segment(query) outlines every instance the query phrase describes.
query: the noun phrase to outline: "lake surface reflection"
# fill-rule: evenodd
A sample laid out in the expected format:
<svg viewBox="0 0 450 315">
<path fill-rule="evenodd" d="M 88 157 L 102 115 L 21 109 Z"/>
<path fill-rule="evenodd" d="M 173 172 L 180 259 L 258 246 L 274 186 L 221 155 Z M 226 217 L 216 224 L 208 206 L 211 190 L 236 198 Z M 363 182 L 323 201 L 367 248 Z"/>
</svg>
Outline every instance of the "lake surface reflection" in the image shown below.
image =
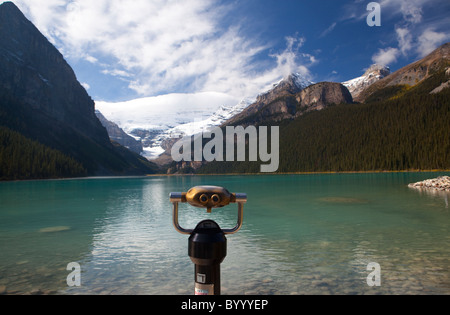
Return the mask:
<svg viewBox="0 0 450 315">
<path fill-rule="evenodd" d="M 244 209 L 244 226 L 239 233 L 228 237 L 228 255 L 222 266 L 222 294 L 450 294 L 450 246 L 448 193 L 435 193 L 410 189 L 407 184 L 449 173 L 384 173 L 373 174 L 186 177 L 100 178 L 73 180 L 17 182 L 0 183 L 0 294 L 193 294 L 193 266 L 187 254 L 188 237 L 178 234 L 172 226 L 171 204 L 168 197 L 170 192 L 183 191 L 198 185 L 222 185 L 233 192 L 248 193 L 248 202 Z M 180 222 L 183 227 L 193 227 L 202 219 L 214 219 L 224 228 L 231 228 L 236 224 L 237 205 L 208 213 L 182 204 L 180 208 Z M 66 279 L 70 272 L 65 269 L 71 261 L 81 264 L 81 287 L 68 288 Z M 366 280 L 370 273 L 366 268 L 371 261 L 381 265 L 381 287 L 369 287 Z"/>
</svg>

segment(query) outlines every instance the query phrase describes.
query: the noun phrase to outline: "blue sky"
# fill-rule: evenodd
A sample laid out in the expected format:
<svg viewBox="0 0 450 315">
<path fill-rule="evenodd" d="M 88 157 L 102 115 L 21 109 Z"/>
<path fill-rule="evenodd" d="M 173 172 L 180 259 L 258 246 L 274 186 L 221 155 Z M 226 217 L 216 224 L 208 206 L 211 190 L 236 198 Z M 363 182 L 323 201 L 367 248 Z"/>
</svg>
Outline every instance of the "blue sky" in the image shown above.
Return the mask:
<svg viewBox="0 0 450 315">
<path fill-rule="evenodd" d="M 372 63 L 382 63 L 396 70 L 424 56 L 443 43 L 450 41 L 450 2 L 446 0 L 380 0 L 381 14 L 381 27 L 368 27 L 366 19 L 369 13 L 366 6 L 372 1 L 352 0 L 237 0 L 231 1 L 196 0 L 13 0 L 24 13 L 64 55 L 94 100 L 115 102 L 174 93 L 218 92 L 238 98 L 252 97 L 291 72 L 301 73 L 315 82 L 326 81 L 342 82 L 360 76 Z"/>
</svg>

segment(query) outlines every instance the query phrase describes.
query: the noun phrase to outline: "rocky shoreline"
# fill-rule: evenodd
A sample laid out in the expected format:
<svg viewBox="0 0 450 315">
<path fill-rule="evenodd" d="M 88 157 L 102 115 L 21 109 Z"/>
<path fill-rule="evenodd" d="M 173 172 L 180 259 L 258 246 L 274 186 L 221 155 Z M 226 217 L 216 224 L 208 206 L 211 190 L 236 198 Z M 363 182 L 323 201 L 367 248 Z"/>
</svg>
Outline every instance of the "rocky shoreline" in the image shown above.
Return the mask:
<svg viewBox="0 0 450 315">
<path fill-rule="evenodd" d="M 450 177 L 448 176 L 442 176 L 437 178 L 425 180 L 420 182 L 414 183 L 407 185 L 411 188 L 420 189 L 433 189 L 439 191 L 446 191 L 450 192 Z"/>
</svg>

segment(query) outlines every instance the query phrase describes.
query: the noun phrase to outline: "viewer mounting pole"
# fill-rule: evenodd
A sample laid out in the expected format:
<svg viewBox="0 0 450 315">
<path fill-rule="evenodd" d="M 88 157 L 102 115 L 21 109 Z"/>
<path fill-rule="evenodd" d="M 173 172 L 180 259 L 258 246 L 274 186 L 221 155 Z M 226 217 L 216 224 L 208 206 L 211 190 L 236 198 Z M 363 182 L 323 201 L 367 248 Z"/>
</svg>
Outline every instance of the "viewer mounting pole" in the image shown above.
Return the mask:
<svg viewBox="0 0 450 315">
<path fill-rule="evenodd" d="M 243 224 L 243 211 L 244 205 L 247 201 L 247 194 L 231 194 L 224 188 L 213 186 L 199 186 L 191 189 L 186 193 L 170 193 L 170 201 L 173 205 L 173 223 L 176 230 L 181 234 L 190 235 L 189 239 L 188 254 L 195 267 L 195 295 L 221 295 L 221 281 L 220 266 L 227 254 L 227 242 L 226 235 L 235 234 L 240 230 Z M 231 229 L 222 229 L 215 221 L 207 220 L 200 222 L 194 230 L 181 228 L 178 218 L 179 211 L 178 204 L 186 202 L 195 207 L 207 209 L 208 213 L 211 213 L 213 209 L 225 207 L 231 203 L 238 203 L 238 218 L 236 226 Z"/>
</svg>

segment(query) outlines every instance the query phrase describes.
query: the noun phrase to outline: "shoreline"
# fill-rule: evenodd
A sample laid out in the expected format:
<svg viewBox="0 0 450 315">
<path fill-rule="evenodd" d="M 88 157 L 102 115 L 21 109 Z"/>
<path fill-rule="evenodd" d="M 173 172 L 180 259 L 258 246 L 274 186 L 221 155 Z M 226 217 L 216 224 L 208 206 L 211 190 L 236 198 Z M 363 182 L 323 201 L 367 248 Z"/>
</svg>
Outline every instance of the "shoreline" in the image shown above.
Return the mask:
<svg viewBox="0 0 450 315">
<path fill-rule="evenodd" d="M 203 174 L 152 174 L 132 176 L 89 176 L 85 177 L 63 178 L 34 179 L 12 180 L 0 180 L 0 183 L 28 182 L 41 181 L 54 181 L 75 180 L 98 179 L 116 179 L 139 178 L 166 177 L 201 177 L 224 176 L 269 176 L 292 175 L 335 175 L 358 174 L 386 174 L 393 173 L 391 174 L 404 173 L 449 173 L 450 176 L 450 170 L 442 170 L 439 169 L 435 170 L 414 170 L 392 171 L 338 171 L 316 172 L 300 172 L 266 173 L 225 173 Z"/>
<path fill-rule="evenodd" d="M 378 174 L 401 173 L 440 173 L 438 172 L 446 173 L 450 173 L 450 169 L 446 170 L 437 169 L 435 170 L 414 170 L 392 171 L 338 171 L 316 172 L 294 172 L 272 173 L 223 173 L 201 174 L 158 174 L 147 175 L 144 177 L 174 177 L 201 176 L 199 177 L 206 176 L 261 176 L 294 175 L 328 175 L 351 174 Z"/>
</svg>

